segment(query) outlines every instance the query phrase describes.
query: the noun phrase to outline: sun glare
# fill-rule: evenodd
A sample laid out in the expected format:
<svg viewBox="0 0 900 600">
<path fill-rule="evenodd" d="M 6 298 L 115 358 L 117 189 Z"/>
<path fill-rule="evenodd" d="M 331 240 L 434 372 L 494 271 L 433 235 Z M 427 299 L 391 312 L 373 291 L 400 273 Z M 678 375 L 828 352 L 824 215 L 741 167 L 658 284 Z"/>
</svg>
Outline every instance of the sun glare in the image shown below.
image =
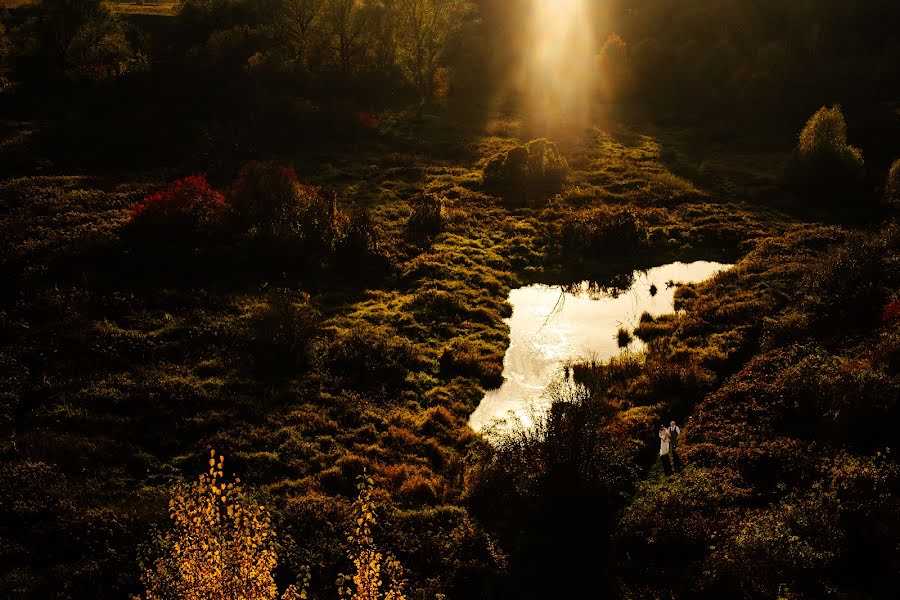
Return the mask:
<svg viewBox="0 0 900 600">
<path fill-rule="evenodd" d="M 530 38 L 523 70 L 524 87 L 530 111 L 545 124 L 562 121 L 568 124 L 577 124 L 586 120 L 594 76 L 595 41 L 589 4 L 589 0 L 532 0 Z"/>
</svg>

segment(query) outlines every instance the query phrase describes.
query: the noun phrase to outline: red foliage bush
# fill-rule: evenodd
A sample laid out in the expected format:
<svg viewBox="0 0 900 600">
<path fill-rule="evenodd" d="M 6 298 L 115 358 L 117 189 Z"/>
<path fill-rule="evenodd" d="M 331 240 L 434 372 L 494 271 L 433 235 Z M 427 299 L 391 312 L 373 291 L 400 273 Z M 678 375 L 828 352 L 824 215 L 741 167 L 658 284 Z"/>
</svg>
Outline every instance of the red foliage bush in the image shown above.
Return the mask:
<svg viewBox="0 0 900 600">
<path fill-rule="evenodd" d="M 900 301 L 893 301 L 885 305 L 882 314 L 882 323 L 887 326 L 891 326 L 900 324 Z"/>
<path fill-rule="evenodd" d="M 192 234 L 216 221 L 221 217 L 225 204 L 224 196 L 209 185 L 205 174 L 188 177 L 175 181 L 165 188 L 149 196 L 134 206 L 129 222 L 131 226 L 146 231 L 155 231 L 164 229 L 168 233 L 178 235 Z"/>
</svg>

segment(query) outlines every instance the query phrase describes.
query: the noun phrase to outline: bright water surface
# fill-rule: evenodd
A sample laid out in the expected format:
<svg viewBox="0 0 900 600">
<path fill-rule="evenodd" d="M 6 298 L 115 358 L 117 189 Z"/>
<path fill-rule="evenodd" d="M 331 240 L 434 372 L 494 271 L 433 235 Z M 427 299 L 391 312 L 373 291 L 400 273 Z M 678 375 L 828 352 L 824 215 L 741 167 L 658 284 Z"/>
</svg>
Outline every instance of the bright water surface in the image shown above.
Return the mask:
<svg viewBox="0 0 900 600">
<path fill-rule="evenodd" d="M 698 283 L 710 278 L 731 265 L 702 261 L 687 264 L 678 262 L 634 274 L 634 279 L 630 288 L 616 292 L 596 290 L 587 281 L 566 290 L 559 286 L 533 285 L 513 290 L 508 298 L 514 310 L 507 322 L 511 327 L 510 344 L 504 359 L 504 382 L 499 389 L 488 391 L 470 419 L 470 424 L 477 432 L 492 424 L 500 430 L 519 424 L 528 428 L 532 421 L 532 415 L 546 409 L 545 389 L 554 379 L 560 379 L 565 365 L 589 359 L 606 360 L 623 352 L 637 352 L 643 350 L 645 344 L 635 338 L 626 349 L 619 348 L 616 337 L 619 328 L 624 326 L 630 332 L 636 327 L 643 311 L 655 316 L 673 313 L 675 287 L 667 283 Z M 651 285 L 657 286 L 656 295 L 651 294 Z"/>
</svg>

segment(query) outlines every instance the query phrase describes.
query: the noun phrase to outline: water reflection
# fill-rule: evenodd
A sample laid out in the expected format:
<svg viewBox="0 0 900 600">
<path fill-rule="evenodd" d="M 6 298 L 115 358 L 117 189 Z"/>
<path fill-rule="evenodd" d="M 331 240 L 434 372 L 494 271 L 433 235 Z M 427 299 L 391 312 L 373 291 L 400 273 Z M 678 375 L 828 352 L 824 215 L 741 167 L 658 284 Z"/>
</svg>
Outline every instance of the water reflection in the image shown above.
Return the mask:
<svg viewBox="0 0 900 600">
<path fill-rule="evenodd" d="M 625 348 L 620 348 L 616 338 L 620 326 L 631 330 L 636 327 L 643 311 L 655 316 L 674 312 L 675 283 L 694 283 L 703 281 L 729 266 L 718 263 L 701 261 L 692 263 L 674 263 L 641 272 L 634 272 L 600 283 L 583 282 L 561 286 L 534 285 L 512 290 L 509 300 L 514 310 L 507 322 L 510 326 L 510 344 L 504 359 L 504 383 L 499 389 L 488 391 L 470 419 L 470 424 L 476 431 L 492 425 L 501 430 L 505 427 L 530 425 L 534 414 L 546 409 L 545 391 L 550 382 L 563 378 L 565 364 L 588 359 L 605 360 L 622 352 L 639 352 L 645 345 L 638 339 L 631 340 Z"/>
</svg>

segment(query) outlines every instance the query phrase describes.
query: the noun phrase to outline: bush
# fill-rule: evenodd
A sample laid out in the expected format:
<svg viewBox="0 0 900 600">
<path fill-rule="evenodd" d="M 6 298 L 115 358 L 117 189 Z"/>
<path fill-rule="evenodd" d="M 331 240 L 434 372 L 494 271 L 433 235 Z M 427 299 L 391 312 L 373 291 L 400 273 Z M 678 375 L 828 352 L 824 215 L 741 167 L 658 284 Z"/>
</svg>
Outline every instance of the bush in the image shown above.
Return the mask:
<svg viewBox="0 0 900 600">
<path fill-rule="evenodd" d="M 806 201 L 832 205 L 838 203 L 852 204 L 865 192 L 865 174 L 863 156 L 859 149 L 849 145 L 847 139 L 846 122 L 839 106 L 830 108 L 822 107 L 809 120 L 800 135 L 799 143 L 787 165 L 784 178 L 786 186 Z"/>
<path fill-rule="evenodd" d="M 900 203 L 900 159 L 896 159 L 893 163 L 890 168 L 885 186 L 884 197 L 885 201 L 891 203 Z"/>
<path fill-rule="evenodd" d="M 634 339 L 630 331 L 625 327 L 620 327 L 617 332 L 616 338 L 617 340 L 617 344 L 619 348 L 626 348 Z"/>
<path fill-rule="evenodd" d="M 608 100 L 615 100 L 630 93 L 631 79 L 629 52 L 628 44 L 617 33 L 611 33 L 602 46 L 597 58 L 602 77 L 601 82 L 603 87 L 601 91 Z"/>
<path fill-rule="evenodd" d="M 178 238 L 190 238 L 220 221 L 225 205 L 224 196 L 209 185 L 205 175 L 195 175 L 174 182 L 164 189 L 146 198 L 134 206 L 129 223 L 133 231 L 145 234 L 172 236 Z"/>
<path fill-rule="evenodd" d="M 592 593 L 608 574 L 611 546 L 597 541 L 609 539 L 617 514 L 635 488 L 638 474 L 623 453 L 623 447 L 607 435 L 604 426 L 611 414 L 608 406 L 582 386 L 561 385 L 549 389 L 550 405 L 546 414 L 536 415 L 534 427 L 511 430 L 474 449 L 478 460 L 466 478 L 467 502 L 473 514 L 496 536 L 510 556 L 511 578 L 524 577 L 538 567 L 548 574 L 576 573 L 590 568 L 592 578 L 550 576 L 530 579 L 535 597 L 592 597 Z"/>
<path fill-rule="evenodd" d="M 381 235 L 378 227 L 368 210 L 364 208 L 357 208 L 348 215 L 342 211 L 333 211 L 331 236 L 333 240 L 333 248 L 338 262 L 351 266 L 359 266 L 360 261 L 379 254 Z"/>
<path fill-rule="evenodd" d="M 267 305 L 252 317 L 250 335 L 253 352 L 253 359 L 257 372 L 263 375 L 291 375 L 306 368 L 310 361 L 310 349 L 319 333 L 320 314 L 309 303 L 308 295 L 302 294 L 295 298 L 286 292 L 276 291 L 269 294 Z"/>
<path fill-rule="evenodd" d="M 496 155 L 488 161 L 483 171 L 484 186 L 490 191 L 516 202 L 534 203 L 560 191 L 565 181 L 568 165 L 555 144 L 546 139 L 536 139 L 508 151 Z"/>
<path fill-rule="evenodd" d="M 563 217 L 558 234 L 558 240 L 562 253 L 574 256 L 599 255 L 610 253 L 634 252 L 642 248 L 647 238 L 647 232 L 633 211 L 627 209 L 619 210 L 606 207 L 571 213 Z"/>
<path fill-rule="evenodd" d="M 335 195 L 314 186 L 300 184 L 294 168 L 273 163 L 250 162 L 242 168 L 230 195 L 231 212 L 237 226 L 254 236 L 297 245 L 309 257 L 321 260 L 334 259 L 341 264 L 357 264 L 361 258 L 378 254 L 380 234 L 369 212 L 363 208 L 349 214 L 337 208 Z"/>
<path fill-rule="evenodd" d="M 412 211 L 406 225 L 407 235 L 410 240 L 417 242 L 424 241 L 441 232 L 443 227 L 443 199 L 439 196 L 432 194 L 421 194 L 412 203 Z"/>
<path fill-rule="evenodd" d="M 239 479 L 228 483 L 223 482 L 223 457 L 217 459 L 212 451 L 209 471 L 192 484 L 179 486 L 173 490 L 169 506 L 173 527 L 172 532 L 156 540 L 157 556 L 151 557 L 150 566 L 143 571 L 147 600 L 169 598 L 244 598 L 248 600 L 275 600 L 278 596 L 274 575 L 277 566 L 276 541 L 269 512 L 241 488 Z M 292 587 L 281 598 L 294 600 L 306 596 L 305 592 Z"/>
<path fill-rule="evenodd" d="M 241 224 L 248 228 L 264 224 L 273 227 L 294 222 L 298 216 L 298 204 L 297 199 L 300 185 L 294 168 L 271 163 L 251 162 L 243 166 L 233 186 L 230 202 L 234 215 Z"/>
</svg>

